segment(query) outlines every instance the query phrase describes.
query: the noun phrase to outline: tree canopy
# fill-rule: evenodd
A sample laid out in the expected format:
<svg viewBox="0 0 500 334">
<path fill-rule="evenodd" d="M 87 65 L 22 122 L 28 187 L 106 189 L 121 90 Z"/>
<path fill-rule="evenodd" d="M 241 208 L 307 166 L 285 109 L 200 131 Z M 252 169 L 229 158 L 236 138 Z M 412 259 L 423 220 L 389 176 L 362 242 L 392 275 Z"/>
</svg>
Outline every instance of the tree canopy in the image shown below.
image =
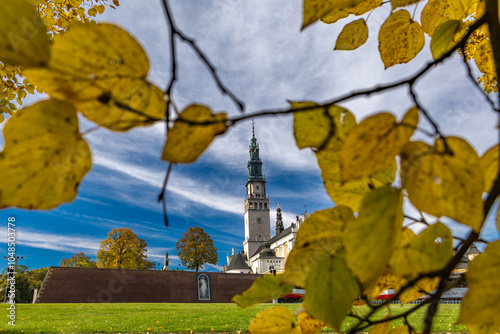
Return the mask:
<svg viewBox="0 0 500 334">
<path fill-rule="evenodd" d="M 500 171 L 498 138 L 490 141 L 490 150 L 481 156 L 465 139 L 445 134 L 433 116 L 441 110 L 428 110 L 417 87 L 420 80 L 458 51 L 462 57 L 466 71 L 463 80 L 469 80 L 479 88 L 492 113 L 500 114 L 497 74 L 500 67 L 500 42 L 499 5 L 497 0 L 390 0 L 303 0 L 303 29 L 320 20 L 329 24 L 345 24 L 336 42 L 336 52 L 352 52 L 369 39 L 368 16 L 380 8 L 387 8 L 389 13 L 379 27 L 377 54 L 387 69 L 411 62 L 424 48 L 426 39 L 430 40 L 431 59 L 418 71 L 400 80 L 330 98 L 326 101 L 292 101 L 288 108 L 259 110 L 249 114 L 230 116 L 194 101 L 182 110 L 177 110 L 174 86 L 180 77 L 176 47 L 181 40 L 197 54 L 213 76 L 215 85 L 233 101 L 236 110 L 244 110 L 244 104 L 222 81 L 204 51 L 177 26 L 167 0 L 162 1 L 169 32 L 170 79 L 164 90 L 147 80 L 150 67 L 146 52 L 127 31 L 111 24 L 74 24 L 52 38 L 32 4 L 24 0 L 0 0 L 0 61 L 15 67 L 22 66 L 24 77 L 49 95 L 49 99 L 21 109 L 9 119 L 4 128 L 5 146 L 0 156 L 0 168 L 4 179 L 0 184 L 0 207 L 50 209 L 75 199 L 78 186 L 92 165 L 91 150 L 79 128 L 78 117 L 85 117 L 101 127 L 114 131 L 122 131 L 164 121 L 167 133 L 161 158 L 169 163 L 159 200 L 163 203 L 166 226 L 168 219 L 165 193 L 173 164 L 195 162 L 212 141 L 239 122 L 256 117 L 293 114 L 296 146 L 314 151 L 325 187 L 335 206 L 312 214 L 301 226 L 282 275 L 256 284 L 250 293 L 260 298 L 239 299 L 240 305 L 247 306 L 264 298 L 273 299 L 285 284 L 301 286 L 307 291 L 298 325 L 293 313 L 285 308 L 271 308 L 258 315 L 249 326 L 249 333 L 311 333 L 326 324 L 338 331 L 342 321 L 348 314 L 361 320 L 349 332 L 354 333 L 375 325 L 374 331 L 387 331 L 387 324 L 429 305 L 424 318 L 424 333 L 430 333 L 440 298 L 454 283 L 447 280 L 472 243 L 479 241 L 487 243 L 486 251 L 474 259 L 465 277 L 469 284 L 459 320 L 467 325 L 471 333 L 494 333 L 499 329 L 500 299 L 500 241 L 487 242 L 479 237 L 500 193 Z M 128 229 L 112 230 L 98 252 L 98 266 L 114 268 L 148 267 L 144 252 L 146 244 Z M 352 112 L 338 104 L 382 92 L 409 95 L 413 104 L 400 120 L 385 110 L 358 122 Z M 371 316 L 391 301 L 376 305 L 368 304 L 367 313 L 353 312 L 354 301 L 359 298 L 368 302 L 388 287 L 396 290 L 395 298 L 405 303 L 418 299 L 425 291 L 430 297 L 405 313 L 376 320 Z M 439 220 L 453 220 L 469 233 L 465 238 L 458 237 Z M 195 250 L 211 242 L 180 242 L 179 249 Z M 411 325 L 406 321 L 404 325 L 388 332 L 413 332 Z M 186 263 L 194 269 L 202 265 L 196 254 Z M 424 230 L 417 235 L 410 229 L 413 223 L 424 225 Z M 30 35 L 25 33 L 24 21 L 34 22 Z M 404 210 L 404 202 L 415 207 L 411 214 Z M 423 140 L 414 140 L 416 131 L 423 136 Z M 477 69 L 481 74 L 477 80 L 473 74 Z M 363 17 L 352 21 L 353 15 Z"/>
<path fill-rule="evenodd" d="M 92 260 L 82 252 L 75 254 L 68 258 L 63 258 L 61 261 L 60 266 L 65 267 L 76 267 L 93 268 L 97 268 L 97 264 L 96 262 Z"/>
<path fill-rule="evenodd" d="M 149 269 L 154 268 L 155 263 L 147 260 L 147 244 L 144 239 L 141 239 L 136 236 L 130 228 L 120 228 L 111 230 L 105 240 L 101 241 L 99 250 L 97 254 L 97 267 L 102 268 L 127 269 Z"/>
<path fill-rule="evenodd" d="M 218 259 L 217 248 L 213 245 L 213 241 L 210 236 L 200 227 L 189 227 L 187 231 L 183 233 L 183 237 L 177 242 L 176 247 L 178 252 L 178 256 L 184 266 L 188 269 L 195 269 L 197 272 L 205 263 L 216 265 Z"/>
</svg>

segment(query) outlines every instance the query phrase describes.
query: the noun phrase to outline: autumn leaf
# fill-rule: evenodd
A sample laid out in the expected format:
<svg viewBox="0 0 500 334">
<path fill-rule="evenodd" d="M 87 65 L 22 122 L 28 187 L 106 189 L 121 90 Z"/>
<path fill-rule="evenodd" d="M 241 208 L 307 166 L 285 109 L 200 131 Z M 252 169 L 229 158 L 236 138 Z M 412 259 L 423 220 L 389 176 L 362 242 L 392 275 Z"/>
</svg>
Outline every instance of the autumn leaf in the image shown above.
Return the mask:
<svg viewBox="0 0 500 334">
<path fill-rule="evenodd" d="M 300 149 L 311 147 L 318 149 L 328 142 L 331 142 L 333 146 L 337 147 L 337 143 L 341 142 L 345 138 L 347 131 L 356 124 L 353 114 L 348 110 L 342 107 L 336 105 L 326 108 L 314 108 L 309 111 L 299 112 L 294 112 L 294 134 L 297 146 Z M 317 106 L 316 102 L 290 102 L 292 109 L 297 109 Z"/>
<path fill-rule="evenodd" d="M 50 56 L 50 48 L 46 30 L 37 12 L 32 5 L 24 0 L 0 0 L 0 11 L 2 15 L 0 22 L 0 60 L 8 64 L 29 67 L 35 67 L 44 66 L 48 63 Z"/>
<path fill-rule="evenodd" d="M 257 314 L 254 319 L 250 323 L 248 329 L 248 334 L 300 334 L 301 330 L 299 326 L 296 325 L 294 321 L 295 317 L 293 312 L 282 306 L 269 308 Z"/>
<path fill-rule="evenodd" d="M 478 255 L 474 260 L 470 262 L 469 268 L 465 276 L 468 283 L 468 291 L 462 301 L 462 305 L 458 321 L 477 330 L 479 326 L 484 326 L 498 330 L 500 324 L 500 320 L 498 316 L 500 312 L 500 305 L 498 302 L 500 299 L 500 269 L 500 241 L 494 241 L 489 244 L 484 252 Z"/>
<path fill-rule="evenodd" d="M 302 29 L 313 23 L 329 13 L 335 9 L 345 9 L 353 7 L 359 4 L 363 0 L 303 0 L 303 20 Z"/>
<path fill-rule="evenodd" d="M 345 26 L 339 35 L 336 42 L 334 50 L 352 50 L 356 49 L 362 45 L 367 41 L 368 37 L 368 28 L 366 23 L 364 19 L 360 19 L 350 23 Z"/>
<path fill-rule="evenodd" d="M 405 10 L 399 10 L 392 13 L 386 21 L 382 25 L 380 29 L 378 38 L 379 42 L 379 50 L 381 58 L 386 68 L 399 64 L 407 63 L 417 55 L 423 47 L 425 42 L 423 31 L 419 23 L 412 20 L 409 12 Z"/>
<path fill-rule="evenodd" d="M 394 180 L 397 167 L 395 159 L 379 171 L 369 176 L 345 182 L 342 181 L 340 159 L 338 153 L 333 150 L 331 144 L 326 148 L 316 153 L 318 164 L 321 170 L 321 175 L 327 192 L 336 205 L 345 205 L 351 207 L 354 212 L 358 212 L 363 196 L 374 189 L 392 184 Z"/>
<path fill-rule="evenodd" d="M 233 297 L 231 300 L 237 304 L 242 308 L 245 308 L 255 304 L 277 299 L 286 295 L 287 294 L 292 292 L 294 286 L 282 282 L 282 275 L 263 275 L 255 280 L 251 287 L 245 291 Z"/>
<path fill-rule="evenodd" d="M 90 149 L 87 143 L 81 136 L 79 132 L 77 115 L 72 104 L 56 100 L 46 100 L 22 109 L 15 113 L 5 126 L 4 130 L 5 142 L 4 150 L 0 154 L 0 170 L 2 170 L 2 181 L 0 185 L 0 208 L 15 207 L 30 209 L 51 209 L 63 203 L 71 202 L 76 196 L 77 187 L 92 165 Z"/>
<path fill-rule="evenodd" d="M 368 176 L 378 172 L 394 161 L 395 157 L 400 153 L 402 148 L 410 139 L 418 125 L 419 116 L 418 109 L 414 107 L 409 110 L 404 117 L 401 123 L 398 123 L 396 119 L 392 114 L 386 113 L 379 113 L 364 120 L 349 132 L 339 152 L 340 162 L 342 171 L 342 181 L 347 181 Z"/>
<path fill-rule="evenodd" d="M 432 38 L 430 47 L 432 55 L 435 60 L 439 59 L 453 48 L 462 37 L 466 31 L 467 27 L 463 22 L 456 20 L 449 20 L 442 23 L 436 28 Z"/>
<path fill-rule="evenodd" d="M 452 153 L 446 152 L 443 140 L 437 139 L 433 147 L 421 142 L 410 142 L 404 148 L 401 157 L 401 174 L 402 184 L 408 193 L 409 198 L 414 205 L 420 210 L 437 217 L 446 216 L 471 227 L 477 232 L 481 229 L 483 218 L 483 207 L 482 196 L 484 188 L 484 179 L 477 153 L 465 140 L 455 137 L 447 137 L 446 142 Z"/>
<path fill-rule="evenodd" d="M 422 1 L 420 0 L 391 0 L 392 9 L 394 10 L 400 7 L 402 7 L 410 5 Z"/>
<path fill-rule="evenodd" d="M 226 113 L 213 114 L 209 108 L 201 105 L 190 105 L 180 114 L 179 118 L 169 131 L 162 155 L 162 159 L 173 163 L 190 163 L 196 160 L 205 150 L 216 136 L 223 133 L 227 130 L 227 126 L 225 122 L 227 118 Z M 195 124 L 206 122 L 208 124 Z"/>
<path fill-rule="evenodd" d="M 29 69 L 25 71 L 25 75 L 52 97 L 71 101 L 82 114 L 99 125 L 115 131 L 125 131 L 134 127 L 151 124 L 165 117 L 166 104 L 161 90 L 146 80 L 149 68 L 149 64 L 146 54 L 138 42 L 125 31 L 118 27 L 110 24 L 101 24 L 93 25 L 75 24 L 66 32 L 53 37 L 52 54 L 48 67 L 43 69 Z"/>
<path fill-rule="evenodd" d="M 329 256 L 322 261 L 318 262 L 307 278 L 305 287 L 307 292 L 304 298 L 304 306 L 308 313 L 309 313 L 317 319 L 321 320 L 331 325 L 339 332 L 340 326 L 352 304 L 354 299 L 358 297 L 360 293 L 358 283 L 346 264 L 345 259 L 341 256 Z"/>
<path fill-rule="evenodd" d="M 484 177 L 484 187 L 483 191 L 488 192 L 491 190 L 499 172 L 499 145 L 495 145 L 495 146 L 489 149 L 480 159 L 480 164 Z"/>
<path fill-rule="evenodd" d="M 348 207 L 339 205 L 333 208 L 315 212 L 300 226 L 294 246 L 287 259 L 283 276 L 282 281 L 298 286 L 305 287 L 307 277 L 312 271 L 316 263 L 320 262 L 330 255 L 334 255 L 342 246 L 343 230 L 346 225 L 354 222 L 354 216 L 352 210 Z"/>
<path fill-rule="evenodd" d="M 442 23 L 451 20 L 460 20 L 466 16 L 467 16 L 468 8 L 464 8 L 463 2 L 458 0 L 430 0 L 423 9 L 421 15 L 421 22 L 423 31 L 428 34 L 432 37 L 436 28 Z"/>
<path fill-rule="evenodd" d="M 312 316 L 306 312 L 302 312 L 298 314 L 299 325 L 301 328 L 302 334 L 314 334 L 321 330 L 322 328 L 326 326 L 326 325 L 327 324 L 320 320 L 316 319 Z"/>
<path fill-rule="evenodd" d="M 398 245 L 401 233 L 403 218 L 402 204 L 403 202 L 403 196 L 400 190 L 390 187 L 383 187 L 374 190 L 366 195 L 363 199 L 358 217 L 355 223 L 347 225 L 344 234 L 344 243 L 346 251 L 346 261 L 349 267 L 362 284 L 364 288 L 368 290 L 376 285 L 378 279 L 383 273 L 394 250 Z"/>
<path fill-rule="evenodd" d="M 381 6 L 384 0 L 363 0 L 353 7 L 339 9 L 335 9 L 331 11 L 325 16 L 321 17 L 321 21 L 328 24 L 334 23 L 343 18 L 347 17 L 351 14 L 359 16 L 369 12 L 376 8 Z"/>
</svg>

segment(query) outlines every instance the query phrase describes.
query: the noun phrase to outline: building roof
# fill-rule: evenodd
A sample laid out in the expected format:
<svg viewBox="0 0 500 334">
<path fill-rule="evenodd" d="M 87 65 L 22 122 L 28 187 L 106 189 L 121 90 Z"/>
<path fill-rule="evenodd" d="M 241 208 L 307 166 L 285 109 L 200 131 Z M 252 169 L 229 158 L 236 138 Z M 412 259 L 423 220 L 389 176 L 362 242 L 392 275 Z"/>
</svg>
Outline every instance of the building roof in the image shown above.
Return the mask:
<svg viewBox="0 0 500 334">
<path fill-rule="evenodd" d="M 291 234 L 292 232 L 292 227 L 294 226 L 290 226 L 284 230 L 279 234 L 276 235 L 258 247 L 257 250 L 248 258 L 251 258 L 260 253 L 267 248 L 269 248 L 269 245 Z"/>
<path fill-rule="evenodd" d="M 481 253 L 478 248 L 477 248 L 475 244 L 472 244 L 469 249 L 467 253 L 467 255 L 474 254 L 479 254 Z"/>
<path fill-rule="evenodd" d="M 250 270 L 250 269 L 244 260 L 241 254 L 242 253 L 238 253 L 234 255 L 233 255 L 227 268 L 227 271 L 236 270 Z"/>
</svg>

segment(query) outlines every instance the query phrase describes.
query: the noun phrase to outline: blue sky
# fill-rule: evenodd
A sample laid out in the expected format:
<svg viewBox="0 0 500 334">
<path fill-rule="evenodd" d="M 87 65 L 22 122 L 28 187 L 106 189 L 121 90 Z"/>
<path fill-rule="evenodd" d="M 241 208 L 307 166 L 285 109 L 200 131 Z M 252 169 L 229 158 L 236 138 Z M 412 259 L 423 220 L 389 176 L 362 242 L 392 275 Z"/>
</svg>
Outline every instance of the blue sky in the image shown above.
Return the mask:
<svg viewBox="0 0 500 334">
<path fill-rule="evenodd" d="M 239 123 L 215 141 L 195 164 L 174 167 L 168 194 L 170 228 L 164 228 L 160 205 L 156 201 L 167 165 L 160 158 L 165 136 L 163 123 L 118 134 L 102 129 L 86 135 L 92 149 L 94 165 L 81 184 L 78 199 L 50 211 L 30 211 L 11 209 L 0 211 L 0 221 L 5 222 L 9 216 L 16 216 L 18 234 L 17 256 L 25 256 L 21 263 L 33 268 L 59 265 L 61 259 L 82 251 L 94 259 L 100 243 L 112 228 L 129 227 L 148 243 L 149 260 L 161 262 L 166 251 L 170 252 L 172 268 L 181 266 L 176 257 L 175 243 L 189 226 L 200 226 L 211 235 L 219 252 L 218 266 L 206 266 L 205 270 L 218 271 L 226 261 L 225 255 L 232 247 L 241 248 L 244 236 L 243 217 L 243 203 L 247 173 L 248 147 L 251 136 L 251 121 Z M 370 36 L 368 43 L 355 52 L 332 52 L 335 40 L 342 27 L 317 23 L 300 33 L 302 0 L 207 1 L 199 0 L 172 1 L 172 9 L 177 25 L 189 36 L 194 38 L 214 64 L 224 82 L 247 105 L 247 114 L 264 109 L 288 107 L 287 100 L 305 100 L 326 101 L 351 91 L 397 80 L 415 72 L 431 59 L 428 39 L 424 50 L 412 62 L 385 70 L 377 52 L 378 27 L 389 14 L 390 6 L 385 6 L 375 11 L 368 21 Z M 293 137 L 291 116 L 256 118 L 255 123 L 271 207 L 271 225 L 273 225 L 278 199 L 283 212 L 286 227 L 306 208 L 311 212 L 334 205 L 324 190 L 314 155 L 310 150 L 297 150 Z M 441 126 L 444 134 L 465 137 L 482 155 L 495 141 L 497 119 L 480 93 L 468 80 L 460 58 L 456 55 L 423 78 L 416 87 L 422 102 Z M 117 10 L 107 9 L 99 21 L 116 23 L 130 32 L 146 48 L 150 61 L 150 80 L 164 89 L 170 75 L 167 29 L 160 0 L 138 1 L 123 0 Z M 225 111 L 234 116 L 239 114 L 232 102 L 217 89 L 207 69 L 187 45 L 179 44 L 179 80 L 175 87 L 173 99 L 181 109 L 192 103 L 206 104 L 216 111 Z M 402 88 L 386 93 L 358 99 L 342 104 L 355 114 L 358 121 L 375 112 L 388 111 L 400 116 L 412 106 L 406 90 Z M 499 237 L 496 228 L 490 219 L 484 238 L 491 240 Z M 458 236 L 468 231 L 461 225 L 444 220 Z M 90 122 L 81 119 L 82 130 L 94 127 Z M 0 243 L 0 249 L 6 255 L 6 243 Z M 408 203 L 404 206 L 409 214 L 414 211 Z M 5 236 L 5 225 L 0 229 Z"/>
</svg>

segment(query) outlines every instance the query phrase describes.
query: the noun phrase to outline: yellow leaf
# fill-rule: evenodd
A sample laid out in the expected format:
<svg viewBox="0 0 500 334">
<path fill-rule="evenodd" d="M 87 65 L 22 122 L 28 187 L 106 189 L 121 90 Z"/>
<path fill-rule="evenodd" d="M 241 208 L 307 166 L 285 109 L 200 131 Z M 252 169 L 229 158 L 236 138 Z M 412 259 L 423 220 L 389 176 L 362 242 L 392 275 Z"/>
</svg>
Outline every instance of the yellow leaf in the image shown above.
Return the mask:
<svg viewBox="0 0 500 334">
<path fill-rule="evenodd" d="M 382 5 L 383 0 L 364 0 L 359 2 L 356 6 L 344 9 L 335 9 L 325 16 L 321 18 L 321 21 L 328 24 L 334 23 L 339 20 L 348 16 L 351 14 L 357 15 L 361 15 L 366 13 Z"/>
<path fill-rule="evenodd" d="M 162 159 L 174 163 L 190 163 L 195 161 L 203 152 L 217 135 L 224 133 L 227 129 L 226 121 L 227 117 L 225 112 L 214 115 L 209 108 L 201 105 L 190 105 L 180 115 L 178 119 L 168 133 L 167 140 L 163 150 Z M 208 124 L 190 124 L 187 122 L 199 123 L 208 122 L 213 122 Z"/>
<path fill-rule="evenodd" d="M 299 112 L 294 112 L 294 134 L 297 146 L 301 149 L 308 147 L 319 148 L 324 145 L 327 140 L 335 147 L 339 146 L 338 142 L 340 142 L 344 139 L 346 132 L 356 124 L 355 118 L 351 112 L 346 109 L 339 106 L 331 106 L 326 113 L 325 108 L 316 108 L 309 111 Z M 316 106 L 317 104 L 313 102 L 290 102 L 292 109 L 297 109 Z"/>
<path fill-rule="evenodd" d="M 335 47 L 335 50 L 353 50 L 359 47 L 365 43 L 368 37 L 368 28 L 364 19 L 359 19 L 348 24 L 344 27 L 337 39 Z"/>
<path fill-rule="evenodd" d="M 407 63 L 417 55 L 423 47 L 425 42 L 424 34 L 419 23 L 412 20 L 409 12 L 405 10 L 399 10 L 392 13 L 382 25 L 380 29 L 378 38 L 379 42 L 379 50 L 381 58 L 386 68 L 399 64 Z"/>
<path fill-rule="evenodd" d="M 379 277 L 383 274 L 385 270 L 393 251 L 398 245 L 401 234 L 403 218 L 402 204 L 403 202 L 403 196 L 400 190 L 390 187 L 385 187 L 376 189 L 366 195 L 363 199 L 357 220 L 353 223 L 347 225 L 344 234 L 344 243 L 346 250 L 346 262 L 365 289 L 368 290 L 375 286 Z"/>
<path fill-rule="evenodd" d="M 0 208 L 11 206 L 30 209 L 51 209 L 63 203 L 70 202 L 75 198 L 77 188 L 83 177 L 90 169 L 92 164 L 89 146 L 79 133 L 77 115 L 72 105 L 66 102 L 54 100 L 40 102 L 20 110 L 8 121 L 4 128 L 5 144 L 4 150 L 0 155 L 0 170 L 2 170 L 2 182 L 0 182 Z"/>
<path fill-rule="evenodd" d="M 320 320 L 316 319 L 306 312 L 302 312 L 298 314 L 299 325 L 301 328 L 302 334 L 314 334 L 321 330 L 322 328 L 326 326 L 326 325 L 327 324 Z"/>
<path fill-rule="evenodd" d="M 375 299 L 384 291 L 388 289 L 392 289 L 396 288 L 399 284 L 400 279 L 392 273 L 392 269 L 388 266 L 384 269 L 384 272 L 377 280 L 376 284 L 370 289 L 366 291 L 367 295 L 370 299 Z"/>
<path fill-rule="evenodd" d="M 287 259 L 282 281 L 292 284 L 296 286 L 305 287 L 307 277 L 317 263 L 323 261 L 327 256 L 336 254 L 338 250 L 342 247 L 342 238 L 344 226 L 354 222 L 354 215 L 350 208 L 343 206 L 337 206 L 333 208 L 315 212 L 300 226 L 294 246 Z"/>
<path fill-rule="evenodd" d="M 495 334 L 499 332 L 499 327 L 498 322 L 496 319 L 492 319 L 490 322 L 481 324 L 467 324 L 467 328 L 469 329 L 469 333 L 472 334 Z"/>
<path fill-rule="evenodd" d="M 4 119 L 5 121 L 5 115 L 4 117 L 3 112 L 0 112 L 0 124 L 3 123 Z"/>
<path fill-rule="evenodd" d="M 412 301 L 422 298 L 425 294 L 429 294 L 438 287 L 440 280 L 439 276 L 434 278 L 424 278 L 420 280 L 414 285 L 401 294 L 399 298 L 402 304 L 405 304 Z M 398 290 L 407 283 L 407 280 L 398 280 L 399 285 L 395 287 L 397 291 Z"/>
<path fill-rule="evenodd" d="M 98 5 L 94 6 L 94 7 L 100 15 L 101 14 L 105 11 L 105 6 L 103 5 Z"/>
<path fill-rule="evenodd" d="M 295 317 L 293 312 L 282 306 L 278 306 L 267 309 L 257 314 L 248 326 L 248 334 L 300 334 L 301 332 L 300 327 L 295 324 L 294 319 Z"/>
<path fill-rule="evenodd" d="M 79 112 L 98 124 L 112 130 L 124 131 L 136 126 L 147 125 L 164 118 L 166 107 L 162 92 L 146 80 L 149 67 L 147 56 L 142 48 L 135 39 L 122 29 L 110 24 L 87 25 L 83 24 L 74 24 L 67 32 L 54 36 L 52 50 L 53 54 L 47 69 L 29 69 L 23 72 L 30 80 L 52 97 L 72 101 Z"/>
<path fill-rule="evenodd" d="M 498 315 L 500 312 L 500 241 L 490 242 L 484 253 L 478 255 L 474 260 L 470 262 L 469 269 L 465 275 L 467 280 L 469 289 L 462 301 L 462 305 L 459 318 L 459 322 L 476 327 L 475 329 L 481 325 L 486 325 L 491 328 L 492 325 L 496 331 L 500 326 L 500 319 Z"/>
<path fill-rule="evenodd" d="M 90 8 L 89 8 L 87 13 L 88 13 L 89 16 L 94 17 L 97 15 L 97 9 L 94 7 Z"/>
<path fill-rule="evenodd" d="M 445 54 L 451 50 L 462 37 L 466 31 L 467 27 L 463 22 L 456 20 L 449 20 L 442 23 L 436 28 L 432 38 L 430 47 L 433 58 L 436 60 L 440 58 Z"/>
<path fill-rule="evenodd" d="M 430 0 L 426 5 L 422 11 L 421 16 L 421 22 L 423 31 L 428 34 L 432 37 L 436 28 L 442 23 L 449 20 L 460 20 L 466 16 L 468 8 L 464 8 L 462 1 L 458 0 Z"/>
<path fill-rule="evenodd" d="M 342 235 L 344 227 L 354 221 L 354 216 L 352 210 L 346 206 L 340 205 L 332 208 L 314 212 L 305 222 L 301 224 L 297 236 L 294 247 L 302 247 L 308 244 L 320 242 L 327 242 L 332 248 L 332 250 L 340 247 L 342 242 Z"/>
<path fill-rule="evenodd" d="M 346 9 L 357 5 L 363 0 L 303 0 L 303 20 L 302 29 L 318 20 L 332 11 L 336 9 Z"/>
<path fill-rule="evenodd" d="M 402 7 L 410 5 L 422 1 L 420 0 L 391 0 L 392 9 L 394 10 L 400 7 Z"/>
<path fill-rule="evenodd" d="M 422 273 L 427 273 L 443 269 L 453 256 L 453 238 L 449 229 L 439 222 L 427 228 L 408 243 L 395 251 L 390 261 L 390 265 L 394 274 L 407 279 L 411 279 Z"/>
<path fill-rule="evenodd" d="M 46 29 L 41 20 L 37 12 L 31 4 L 23 0 L 0 0 L 0 10 L 2 17 L 0 21 L 0 60 L 6 63 L 27 67 L 32 67 L 45 66 L 50 58 L 50 47 Z"/>
<path fill-rule="evenodd" d="M 386 321 L 386 322 L 376 324 L 372 329 L 370 332 L 370 334 L 387 334 L 389 331 L 391 327 L 391 323 L 390 321 Z"/>
<path fill-rule="evenodd" d="M 306 283 L 306 294 L 304 298 L 304 306 L 308 313 L 332 326 L 338 331 L 343 320 L 351 307 L 354 300 L 358 297 L 360 293 L 358 283 L 346 264 L 344 258 L 340 256 L 328 256 L 325 260 L 318 262 L 307 278 Z"/>
<path fill-rule="evenodd" d="M 493 52 L 490 39 L 485 39 L 479 43 L 476 48 L 476 52 L 474 54 L 474 58 L 477 65 L 480 71 L 485 74 L 493 76 L 496 76 L 496 68 L 493 56 Z"/>
<path fill-rule="evenodd" d="M 245 291 L 233 297 L 231 300 L 237 304 L 242 308 L 245 308 L 255 304 L 277 299 L 286 295 L 287 294 L 292 292 L 293 286 L 282 282 L 282 275 L 263 275 L 255 280 L 251 287 Z"/>
<path fill-rule="evenodd" d="M 406 145 L 401 156 L 401 177 L 403 188 L 406 188 L 410 200 L 418 209 L 437 217 L 446 216 L 472 227 L 476 233 L 480 231 L 483 220 L 483 208 L 482 195 L 484 187 L 484 181 L 479 159 L 477 153 L 465 140 L 455 137 L 447 137 L 446 141 L 453 155 L 446 153 L 443 140 L 438 139 L 432 148 L 427 144 L 420 142 L 411 142 Z"/>
<path fill-rule="evenodd" d="M 340 161 L 342 172 L 342 180 L 347 181 L 368 176 L 381 170 L 391 163 L 400 152 L 402 148 L 410 139 L 417 126 L 419 117 L 418 113 L 418 109 L 414 107 L 409 110 L 400 125 L 392 114 L 386 113 L 379 113 L 364 120 L 349 132 L 339 152 Z"/>
<path fill-rule="evenodd" d="M 350 207 L 353 211 L 357 212 L 362 198 L 365 194 L 378 187 L 390 185 L 394 180 L 397 167 L 395 159 L 380 171 L 366 177 L 346 182 L 342 182 L 339 156 L 329 145 L 327 148 L 316 153 L 318 164 L 321 170 L 321 174 L 326 190 L 333 201 L 338 205 L 345 205 Z"/>
<path fill-rule="evenodd" d="M 500 152 L 499 145 L 496 145 L 488 150 L 480 159 L 480 164 L 484 177 L 484 183 L 485 187 L 484 187 L 483 191 L 488 193 L 492 188 L 495 181 L 497 177 L 499 169 L 499 154 Z"/>
</svg>

